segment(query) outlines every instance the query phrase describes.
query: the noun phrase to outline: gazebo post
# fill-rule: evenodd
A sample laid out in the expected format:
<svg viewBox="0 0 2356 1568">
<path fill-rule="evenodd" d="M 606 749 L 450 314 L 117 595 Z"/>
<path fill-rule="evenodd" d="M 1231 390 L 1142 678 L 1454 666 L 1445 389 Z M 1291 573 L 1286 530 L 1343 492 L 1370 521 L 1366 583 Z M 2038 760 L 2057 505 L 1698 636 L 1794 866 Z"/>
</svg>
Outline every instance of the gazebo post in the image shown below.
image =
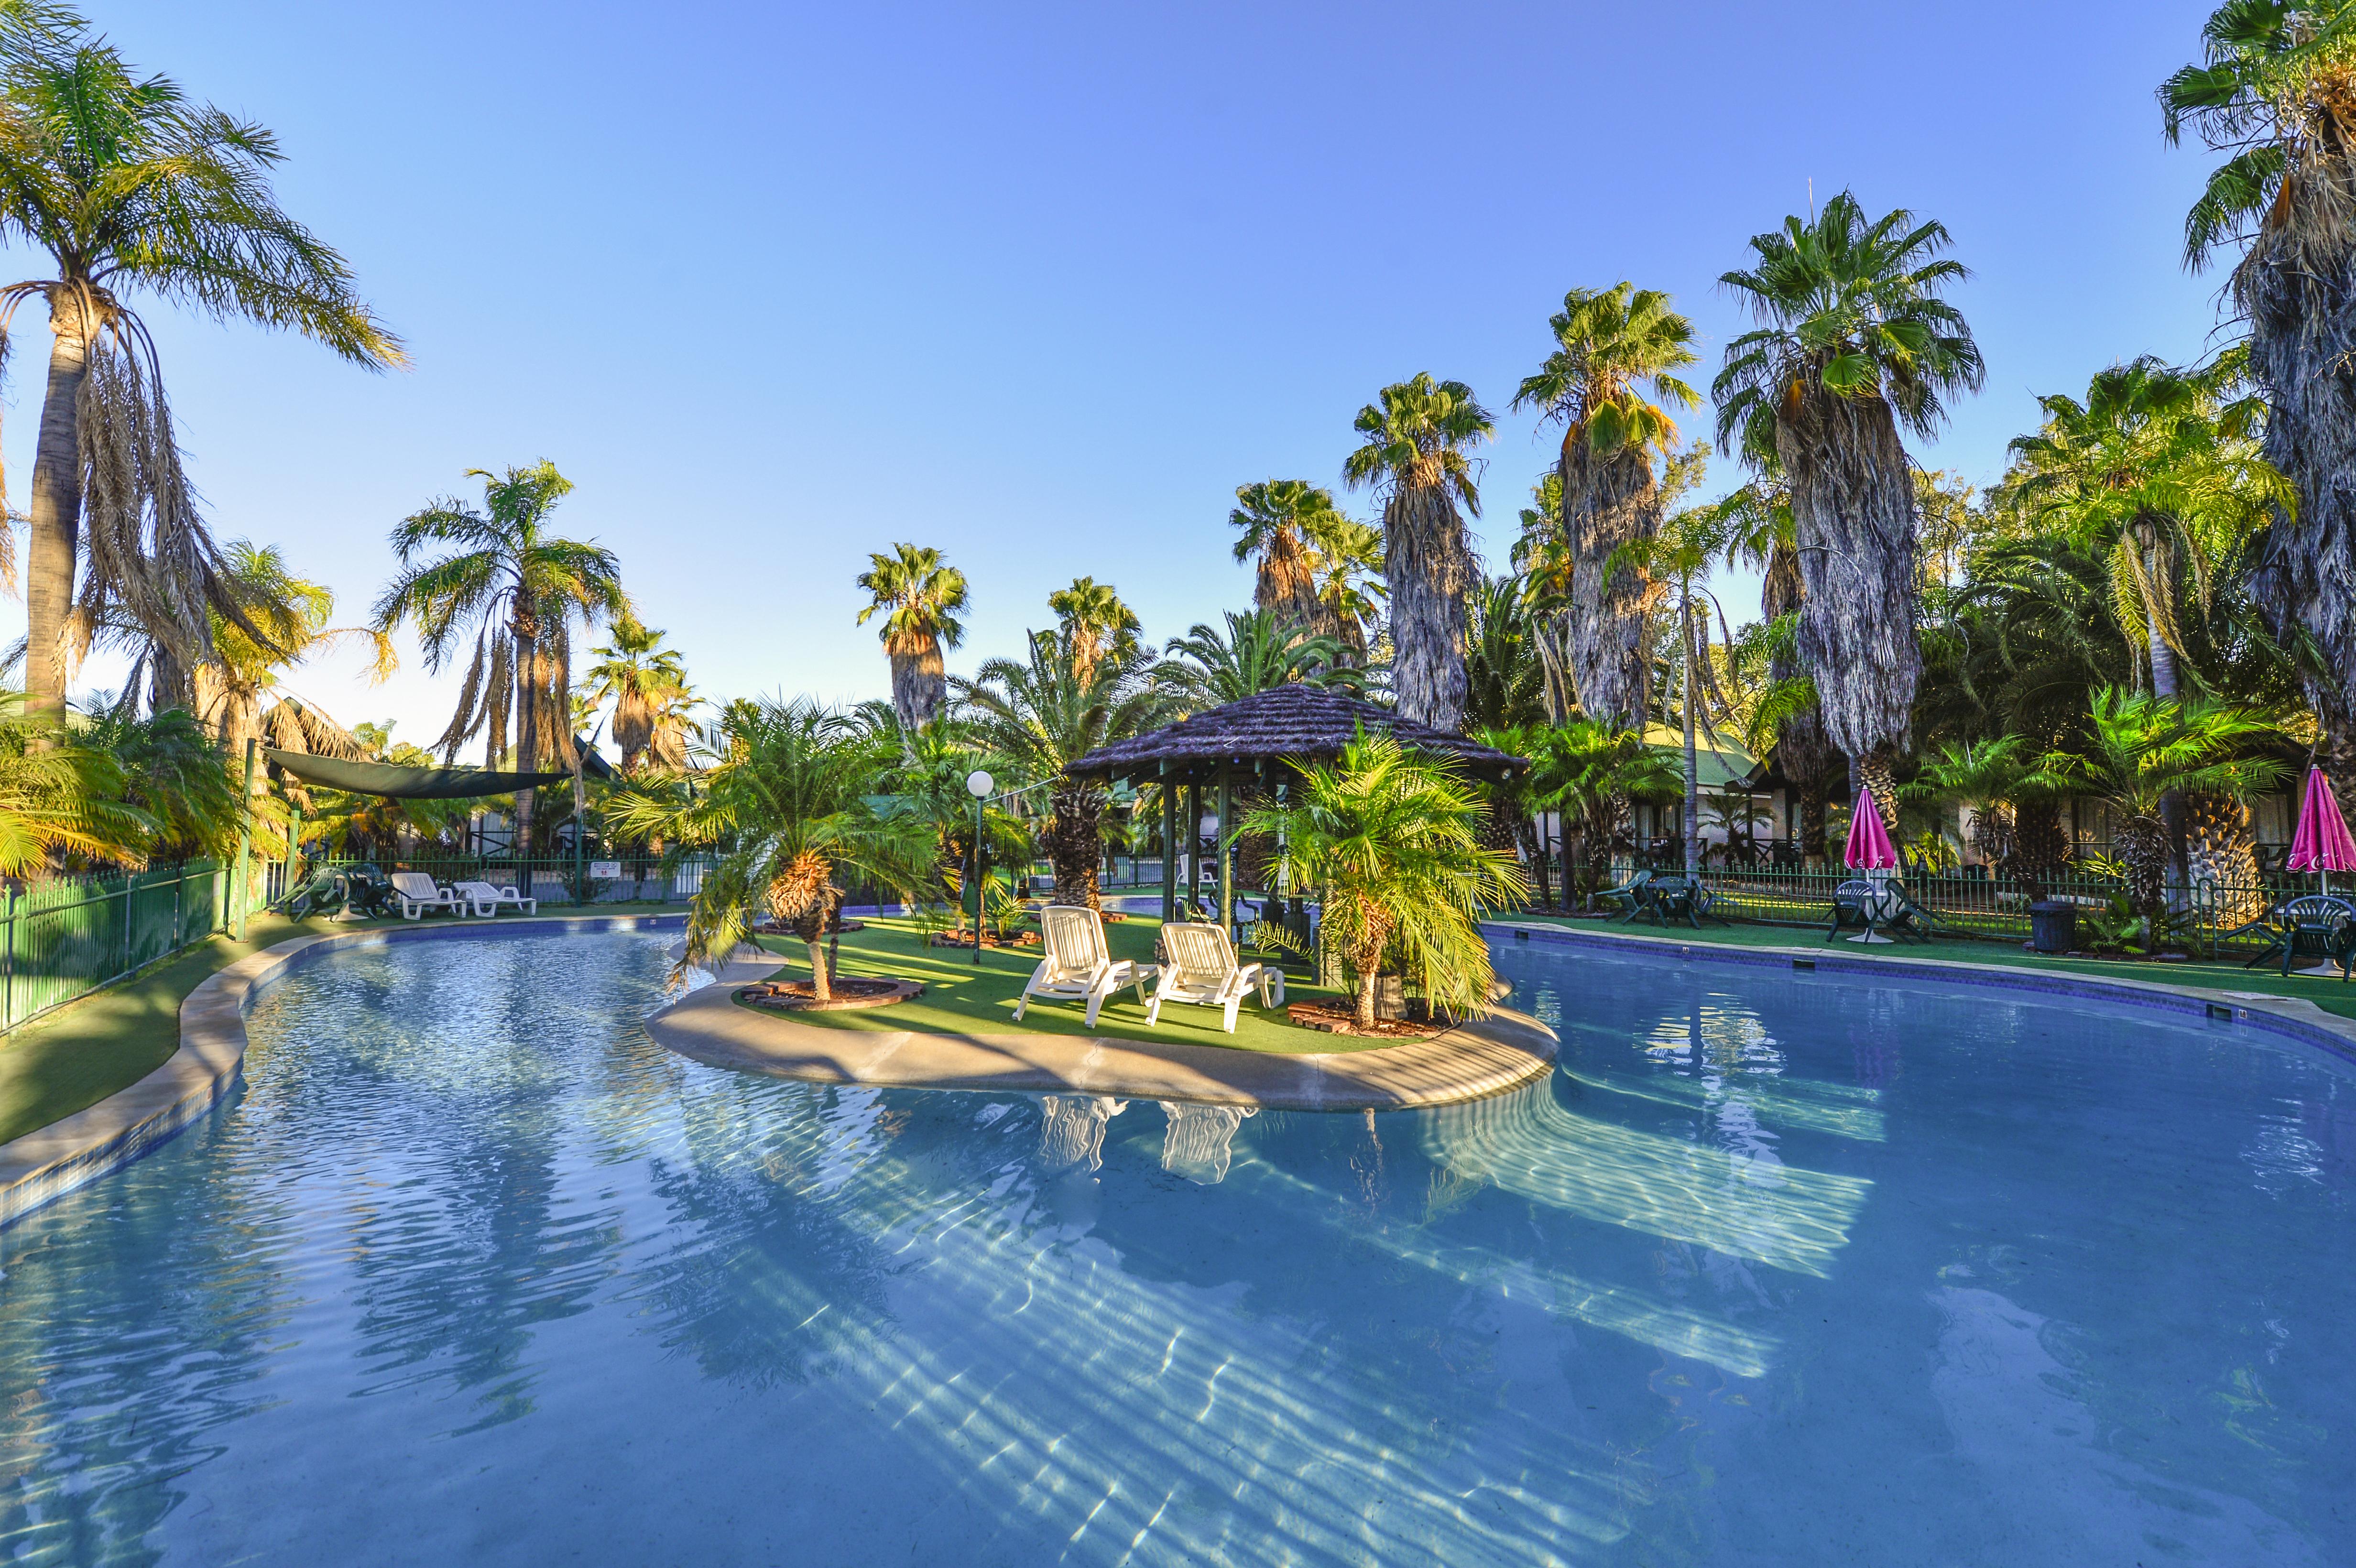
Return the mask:
<svg viewBox="0 0 2356 1568">
<path fill-rule="evenodd" d="M 1168 776 L 1168 765 L 1165 760 L 1161 765 L 1162 835 L 1162 919 L 1165 924 L 1176 920 L 1176 840 L 1177 805 L 1175 787 Z"/>
<path fill-rule="evenodd" d="M 1190 767 L 1183 805 L 1183 817 L 1188 901 L 1190 912 L 1194 893 L 1199 890 L 1199 848 L 1201 811 L 1201 786 Z"/>
<path fill-rule="evenodd" d="M 1231 932 L 1234 923 L 1233 860 L 1232 848 L 1233 837 L 1230 816 L 1232 812 L 1231 773 L 1228 765 L 1222 762 L 1218 774 L 1216 791 L 1217 834 L 1216 838 L 1216 861 L 1218 920 L 1222 930 Z"/>
</svg>

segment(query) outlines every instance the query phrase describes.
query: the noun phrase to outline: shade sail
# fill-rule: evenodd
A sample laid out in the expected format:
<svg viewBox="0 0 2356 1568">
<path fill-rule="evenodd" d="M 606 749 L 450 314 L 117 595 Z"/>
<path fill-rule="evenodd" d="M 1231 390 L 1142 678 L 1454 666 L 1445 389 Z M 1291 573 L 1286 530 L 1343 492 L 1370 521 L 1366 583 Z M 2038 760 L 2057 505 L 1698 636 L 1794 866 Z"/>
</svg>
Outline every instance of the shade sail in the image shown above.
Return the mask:
<svg viewBox="0 0 2356 1568">
<path fill-rule="evenodd" d="M 262 752 L 269 762 L 306 783 L 330 788 L 402 799 L 456 799 L 509 794 L 528 787 L 571 783 L 570 772 L 516 773 L 455 768 L 425 768 L 337 759 L 267 748 Z"/>
</svg>

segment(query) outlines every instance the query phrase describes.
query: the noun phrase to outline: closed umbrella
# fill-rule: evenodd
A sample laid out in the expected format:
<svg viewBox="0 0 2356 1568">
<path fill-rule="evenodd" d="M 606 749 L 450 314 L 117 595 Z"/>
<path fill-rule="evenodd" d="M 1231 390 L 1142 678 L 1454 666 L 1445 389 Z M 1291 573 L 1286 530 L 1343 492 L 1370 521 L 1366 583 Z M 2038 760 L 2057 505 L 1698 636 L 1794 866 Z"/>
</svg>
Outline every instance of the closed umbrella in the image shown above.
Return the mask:
<svg viewBox="0 0 2356 1568">
<path fill-rule="evenodd" d="M 2319 767 L 2311 767 L 2286 867 L 2295 871 L 2314 870 L 2322 875 L 2322 891 L 2329 893 L 2329 872 L 2356 870 L 2356 837 L 2352 837 L 2330 787 Z"/>
<path fill-rule="evenodd" d="M 1891 841 L 1882 822 L 1869 788 L 1861 789 L 1844 854 L 1847 866 L 1853 869 L 1888 870 L 1897 867 L 1899 860 Z"/>
<path fill-rule="evenodd" d="M 1900 864 L 1894 847 L 1881 820 L 1869 787 L 1859 792 L 1845 851 L 1845 862 L 1850 869 L 1865 870 L 1875 885 L 1869 914 L 1877 921 L 1890 912 L 1891 902 L 1881 885 L 1887 874 Z M 1868 932 L 1848 940 L 1855 943 L 1882 944 L 1890 941 L 1869 927 Z"/>
</svg>

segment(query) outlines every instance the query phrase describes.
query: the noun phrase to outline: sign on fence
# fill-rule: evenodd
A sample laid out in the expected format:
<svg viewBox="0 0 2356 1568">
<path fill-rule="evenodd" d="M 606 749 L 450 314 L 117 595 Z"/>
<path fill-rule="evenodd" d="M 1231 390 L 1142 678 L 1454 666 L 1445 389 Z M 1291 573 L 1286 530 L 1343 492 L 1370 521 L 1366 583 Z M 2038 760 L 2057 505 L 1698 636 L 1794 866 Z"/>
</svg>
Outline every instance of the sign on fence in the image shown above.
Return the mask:
<svg viewBox="0 0 2356 1568">
<path fill-rule="evenodd" d="M 617 880 L 621 876 L 621 863 L 617 860 L 595 860 L 589 863 L 589 876 L 594 880 Z"/>
</svg>

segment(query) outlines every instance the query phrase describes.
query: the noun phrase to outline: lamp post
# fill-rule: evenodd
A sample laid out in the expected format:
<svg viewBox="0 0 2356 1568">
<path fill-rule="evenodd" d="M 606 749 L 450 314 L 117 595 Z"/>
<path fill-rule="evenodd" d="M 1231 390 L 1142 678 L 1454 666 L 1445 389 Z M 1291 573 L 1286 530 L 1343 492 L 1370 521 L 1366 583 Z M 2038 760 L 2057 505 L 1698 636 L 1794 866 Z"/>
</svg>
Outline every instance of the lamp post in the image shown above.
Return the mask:
<svg viewBox="0 0 2356 1568">
<path fill-rule="evenodd" d="M 986 866 L 983 834 L 985 803 L 994 788 L 994 780 L 987 771 L 976 770 L 968 775 L 965 784 L 974 802 L 974 886 L 976 907 L 976 923 L 973 937 L 973 965 L 980 966 L 981 959 L 986 890 L 984 880 Z"/>
</svg>

